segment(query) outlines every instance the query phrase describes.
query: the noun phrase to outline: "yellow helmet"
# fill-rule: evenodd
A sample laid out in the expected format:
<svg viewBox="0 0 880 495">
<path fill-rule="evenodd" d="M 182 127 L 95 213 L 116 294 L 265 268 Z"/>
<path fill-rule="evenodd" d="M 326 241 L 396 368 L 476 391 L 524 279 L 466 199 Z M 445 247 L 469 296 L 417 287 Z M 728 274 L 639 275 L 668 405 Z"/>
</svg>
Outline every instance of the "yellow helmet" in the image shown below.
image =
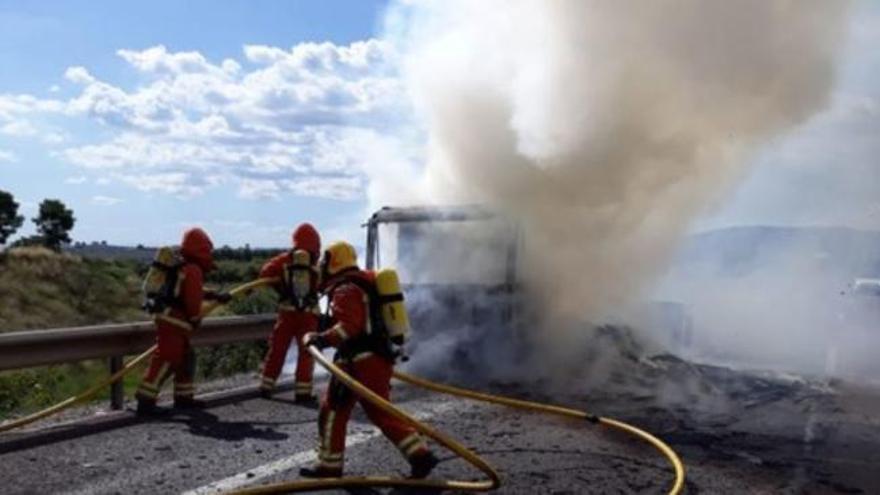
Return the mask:
<svg viewBox="0 0 880 495">
<path fill-rule="evenodd" d="M 350 244 L 344 241 L 336 241 L 328 246 L 324 253 L 321 266 L 322 275 L 325 280 L 344 271 L 358 268 L 357 261 L 357 254 L 355 248 Z"/>
</svg>

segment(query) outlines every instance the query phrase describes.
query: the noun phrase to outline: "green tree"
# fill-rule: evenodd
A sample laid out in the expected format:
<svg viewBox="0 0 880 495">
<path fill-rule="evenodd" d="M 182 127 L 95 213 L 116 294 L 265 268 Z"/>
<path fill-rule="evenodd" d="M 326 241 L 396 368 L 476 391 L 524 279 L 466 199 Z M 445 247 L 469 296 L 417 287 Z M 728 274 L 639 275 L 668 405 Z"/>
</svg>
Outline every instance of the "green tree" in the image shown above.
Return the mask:
<svg viewBox="0 0 880 495">
<path fill-rule="evenodd" d="M 7 240 L 23 223 L 24 217 L 18 214 L 19 203 L 15 202 L 11 193 L 0 190 L 0 245 L 5 244 Z"/>
<path fill-rule="evenodd" d="M 37 235 L 31 235 L 27 236 L 21 237 L 12 243 L 11 247 L 15 248 L 20 247 L 26 247 L 45 246 L 45 240 L 43 236 Z"/>
<path fill-rule="evenodd" d="M 59 250 L 62 244 L 72 242 L 68 234 L 75 224 L 75 219 L 73 215 L 73 211 L 67 208 L 60 200 L 46 199 L 40 204 L 38 216 L 31 220 L 36 224 L 38 233 L 43 239 L 45 247 L 55 250 Z"/>
</svg>

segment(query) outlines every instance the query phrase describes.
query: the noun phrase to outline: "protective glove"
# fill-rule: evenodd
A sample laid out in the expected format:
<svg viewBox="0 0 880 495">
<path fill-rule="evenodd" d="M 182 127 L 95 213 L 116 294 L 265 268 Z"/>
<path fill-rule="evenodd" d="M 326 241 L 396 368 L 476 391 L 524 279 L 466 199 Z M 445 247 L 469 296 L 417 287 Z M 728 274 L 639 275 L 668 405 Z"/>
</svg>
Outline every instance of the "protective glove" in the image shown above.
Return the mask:
<svg viewBox="0 0 880 495">
<path fill-rule="evenodd" d="M 315 332 L 308 332 L 303 337 L 303 342 L 306 347 L 310 346 L 314 346 L 320 349 L 328 348 L 328 344 L 323 336 Z"/>
<path fill-rule="evenodd" d="M 334 323 L 334 318 L 328 314 L 322 314 L 319 316 L 318 331 L 322 332 L 332 327 Z"/>
</svg>

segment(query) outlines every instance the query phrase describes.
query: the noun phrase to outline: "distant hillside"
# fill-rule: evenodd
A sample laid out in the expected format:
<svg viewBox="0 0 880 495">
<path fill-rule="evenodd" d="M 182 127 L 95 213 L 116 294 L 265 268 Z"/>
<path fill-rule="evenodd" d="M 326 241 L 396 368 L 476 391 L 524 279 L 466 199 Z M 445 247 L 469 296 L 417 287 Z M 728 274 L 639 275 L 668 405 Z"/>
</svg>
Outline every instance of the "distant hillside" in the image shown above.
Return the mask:
<svg viewBox="0 0 880 495">
<path fill-rule="evenodd" d="M 139 245 L 134 247 L 130 246 L 111 245 L 104 242 L 94 242 L 90 243 L 75 243 L 64 248 L 65 253 L 92 259 L 113 260 L 127 260 L 145 263 L 149 263 L 154 257 L 157 247 Z M 257 259 L 265 259 L 285 250 L 285 248 L 253 248 L 249 246 L 232 248 L 228 246 L 222 246 L 214 250 L 214 259 L 223 260 L 250 261 Z"/>
<path fill-rule="evenodd" d="M 692 236 L 680 252 L 677 265 L 685 267 L 691 265 L 714 266 L 721 275 L 743 275 L 764 267 L 766 263 L 796 257 L 802 258 L 852 276 L 880 276 L 880 232 L 830 227 L 787 227 L 749 226 L 715 230 Z"/>
<path fill-rule="evenodd" d="M 109 245 L 105 243 L 94 242 L 89 244 L 83 243 L 77 243 L 65 248 L 64 252 L 77 256 L 94 259 L 117 260 L 129 260 L 141 262 L 147 262 L 151 261 L 157 248 L 151 247 L 138 246 L 136 247 Z"/>
<path fill-rule="evenodd" d="M 139 264 L 128 261 L 109 261 L 84 258 L 67 254 L 58 254 L 42 248 L 13 248 L 0 254 L 0 332 L 129 321 L 144 319 L 144 314 L 139 308 L 141 302 L 140 289 L 141 276 Z"/>
</svg>

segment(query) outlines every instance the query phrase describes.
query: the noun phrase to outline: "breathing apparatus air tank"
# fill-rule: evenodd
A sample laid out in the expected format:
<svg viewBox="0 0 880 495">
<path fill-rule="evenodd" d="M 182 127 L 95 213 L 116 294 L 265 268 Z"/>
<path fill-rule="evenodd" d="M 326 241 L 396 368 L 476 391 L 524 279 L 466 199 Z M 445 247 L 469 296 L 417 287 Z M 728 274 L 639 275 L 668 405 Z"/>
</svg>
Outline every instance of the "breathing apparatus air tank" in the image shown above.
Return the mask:
<svg viewBox="0 0 880 495">
<path fill-rule="evenodd" d="M 295 249 L 292 254 L 292 262 L 290 266 L 290 289 L 293 297 L 298 303 L 303 301 L 312 293 L 312 279 L 314 275 L 311 263 L 311 257 L 309 253 L 302 249 Z"/>
<path fill-rule="evenodd" d="M 180 256 L 172 247 L 165 246 L 158 249 L 144 280 L 142 286 L 144 297 L 143 309 L 150 313 L 159 313 L 166 309 L 174 299 L 179 288 L 179 281 L 177 275 L 178 270 L 182 263 Z"/>
<path fill-rule="evenodd" d="M 402 345 L 406 340 L 410 332 L 410 323 L 406 310 L 398 276 L 394 269 L 386 268 L 376 273 L 375 283 L 379 296 L 382 318 L 385 324 L 390 340 L 397 345 Z"/>
</svg>

